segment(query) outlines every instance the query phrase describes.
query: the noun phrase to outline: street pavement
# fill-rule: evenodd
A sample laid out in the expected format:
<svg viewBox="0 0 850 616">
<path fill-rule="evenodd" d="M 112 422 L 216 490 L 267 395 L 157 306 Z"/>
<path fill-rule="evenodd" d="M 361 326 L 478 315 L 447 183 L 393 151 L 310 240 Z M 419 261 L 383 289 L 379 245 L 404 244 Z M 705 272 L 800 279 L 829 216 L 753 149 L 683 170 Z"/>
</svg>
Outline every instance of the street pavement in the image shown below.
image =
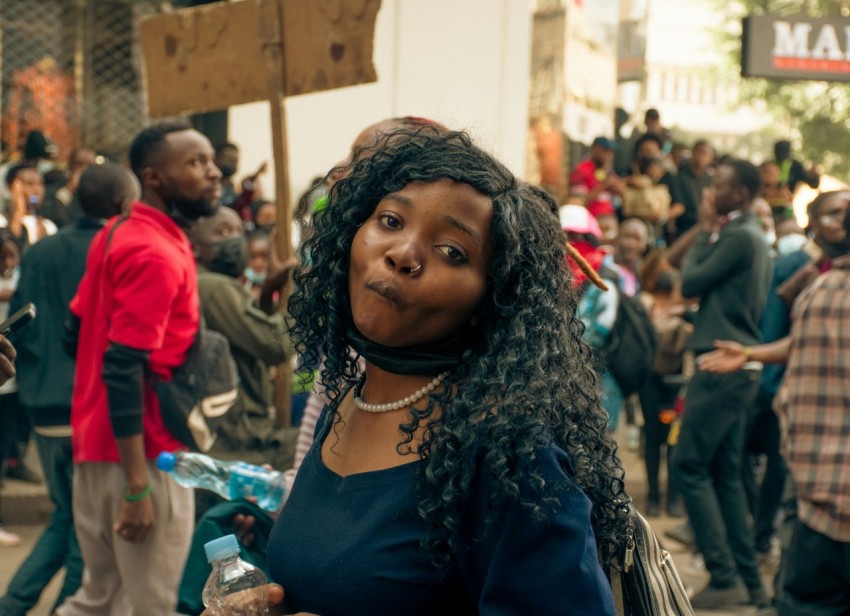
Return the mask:
<svg viewBox="0 0 850 616">
<path fill-rule="evenodd" d="M 12 480 L 6 480 L 0 492 L 0 513 L 6 521 L 6 529 L 22 536 L 22 545 L 15 547 L 0 547 L 0 591 L 5 592 L 7 585 L 18 566 L 24 559 L 44 527 L 51 509 L 44 486 L 28 484 Z M 707 574 L 695 564 L 689 550 L 680 544 L 664 537 L 664 531 L 680 524 L 682 520 L 661 516 L 648 519 L 663 547 L 671 552 L 678 571 L 686 586 L 692 592 L 700 590 L 708 581 Z M 626 482 L 628 491 L 634 498 L 636 507 L 641 511 L 646 501 L 646 483 L 644 465 L 637 452 L 626 447 L 626 428 L 622 425 L 616 436 L 621 445 L 620 452 L 626 471 Z M 30 616 L 48 616 L 61 586 L 61 573 L 48 586 L 36 608 L 30 612 Z M 754 616 L 755 607 L 743 606 L 732 610 L 714 611 L 697 611 L 697 616 Z M 39 468 L 35 456 L 28 456 L 28 463 L 33 468 Z M 772 589 L 772 577 L 765 575 L 764 582 L 768 590 Z"/>
</svg>

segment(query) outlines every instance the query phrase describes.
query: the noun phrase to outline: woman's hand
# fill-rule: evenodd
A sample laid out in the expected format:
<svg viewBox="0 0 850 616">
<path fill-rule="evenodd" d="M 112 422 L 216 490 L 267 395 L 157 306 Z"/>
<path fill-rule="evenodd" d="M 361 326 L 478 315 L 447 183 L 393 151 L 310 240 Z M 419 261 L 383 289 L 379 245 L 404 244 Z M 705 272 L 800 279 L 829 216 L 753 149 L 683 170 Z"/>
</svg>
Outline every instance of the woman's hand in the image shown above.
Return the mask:
<svg viewBox="0 0 850 616">
<path fill-rule="evenodd" d="M 283 610 L 284 589 L 278 584 L 268 584 L 264 587 L 266 596 L 266 602 L 269 609 L 268 616 L 286 616 Z M 256 600 L 257 589 L 251 589 L 232 594 L 228 598 L 228 602 L 233 601 L 232 605 L 236 605 L 248 603 Z M 208 607 L 200 616 L 212 616 L 212 611 Z M 290 616 L 316 616 L 318 615 L 300 612 Z"/>
</svg>

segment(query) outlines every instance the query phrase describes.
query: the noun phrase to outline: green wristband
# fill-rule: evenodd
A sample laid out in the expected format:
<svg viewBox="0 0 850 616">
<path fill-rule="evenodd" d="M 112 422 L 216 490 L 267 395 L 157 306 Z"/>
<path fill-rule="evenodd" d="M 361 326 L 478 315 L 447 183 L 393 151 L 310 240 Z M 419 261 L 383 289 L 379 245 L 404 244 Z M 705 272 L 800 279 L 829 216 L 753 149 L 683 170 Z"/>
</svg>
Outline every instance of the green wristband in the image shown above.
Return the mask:
<svg viewBox="0 0 850 616">
<path fill-rule="evenodd" d="M 129 494 L 125 491 L 123 495 L 123 500 L 131 502 L 136 502 L 142 500 L 151 494 L 153 486 L 151 482 L 142 491 L 136 494 Z"/>
</svg>

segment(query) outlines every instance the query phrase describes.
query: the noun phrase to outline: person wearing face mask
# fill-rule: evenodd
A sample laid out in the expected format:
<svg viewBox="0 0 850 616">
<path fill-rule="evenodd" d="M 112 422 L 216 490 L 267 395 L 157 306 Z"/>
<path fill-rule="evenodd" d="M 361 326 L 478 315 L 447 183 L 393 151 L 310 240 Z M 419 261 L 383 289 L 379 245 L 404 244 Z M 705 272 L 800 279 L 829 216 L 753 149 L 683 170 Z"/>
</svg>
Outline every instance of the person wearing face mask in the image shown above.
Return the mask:
<svg viewBox="0 0 850 616">
<path fill-rule="evenodd" d="M 72 447 L 74 464 L 73 509 L 75 529 L 87 573 L 79 590 L 55 610 L 59 616 L 110 614 L 174 614 L 180 575 L 188 553 L 194 521 L 193 494 L 156 468 L 155 459 L 160 452 L 185 448 L 165 427 L 151 377 L 167 380 L 182 362 L 196 337 L 200 318 L 195 259 L 184 229 L 199 218 L 217 212 L 221 174 L 213 161 L 213 149 L 209 140 L 184 121 L 169 121 L 147 127 L 134 138 L 129 151 L 129 163 L 141 186 L 142 198 L 132 203 L 126 216 L 113 218 L 93 239 L 87 258 L 85 273 L 70 306 L 72 316 L 68 348 L 76 347 L 76 366 L 71 409 Z"/>
<path fill-rule="evenodd" d="M 240 153 L 238 147 L 234 143 L 226 142 L 215 147 L 215 163 L 222 173 L 222 190 L 220 200 L 220 204 L 228 207 L 236 211 L 244 222 L 251 222 L 251 205 L 258 195 L 258 177 L 267 170 L 267 163 L 263 162 L 254 174 L 243 179 L 241 186 L 241 190 L 237 190 L 235 182 L 235 175 L 238 170 Z"/>
<path fill-rule="evenodd" d="M 222 459 L 241 460 L 259 464 L 269 463 L 276 468 L 286 469 L 292 466 L 297 428 L 280 428 L 274 420 L 272 380 L 269 373 L 270 367 L 283 363 L 291 357 L 293 352 L 287 331 L 285 312 L 265 313 L 240 279 L 249 264 L 248 244 L 241 221 L 235 211 L 222 207 L 212 216 L 199 219 L 188 231 L 198 266 L 198 289 L 206 327 L 223 334 L 228 340 L 239 375 L 239 395 L 209 454 Z M 280 290 L 288 280 L 294 261 L 267 279 L 262 291 L 267 295 Z"/>
<path fill-rule="evenodd" d="M 777 235 L 776 246 L 777 253 L 780 257 L 794 253 L 803 248 L 808 243 L 808 238 L 803 230 L 794 218 L 783 218 L 776 222 L 776 231 Z"/>
<path fill-rule="evenodd" d="M 241 277 L 245 288 L 249 290 L 255 299 L 259 299 L 268 276 L 270 261 L 270 252 L 271 246 L 269 233 L 263 230 L 257 230 L 247 235 L 248 257 L 248 263 Z"/>
<path fill-rule="evenodd" d="M 762 198 L 755 198 L 752 203 L 751 210 L 757 217 L 764 235 L 765 242 L 771 250 L 771 254 L 775 256 L 775 246 L 777 237 L 772 209 L 766 200 Z"/>
</svg>

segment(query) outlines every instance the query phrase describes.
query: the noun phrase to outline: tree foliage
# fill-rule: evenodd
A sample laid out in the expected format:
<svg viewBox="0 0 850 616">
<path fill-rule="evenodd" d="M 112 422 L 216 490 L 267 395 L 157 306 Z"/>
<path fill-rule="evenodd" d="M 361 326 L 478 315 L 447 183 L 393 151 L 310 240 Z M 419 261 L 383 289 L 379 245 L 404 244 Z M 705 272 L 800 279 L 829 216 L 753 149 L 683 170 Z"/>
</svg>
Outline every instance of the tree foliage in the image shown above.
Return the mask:
<svg viewBox="0 0 850 616">
<path fill-rule="evenodd" d="M 776 135 L 793 140 L 800 157 L 822 166 L 825 172 L 835 175 L 846 181 L 850 180 L 850 83 L 815 81 L 782 81 L 757 78 L 743 78 L 739 86 L 740 101 L 768 110 L 776 118 Z M 765 14 L 780 16 L 807 15 L 813 17 L 847 17 L 850 13 L 850 0 L 726 0 L 715 0 L 718 9 L 727 15 L 727 24 L 718 35 L 718 42 L 733 65 L 740 67 L 741 51 L 741 18 L 746 15 Z"/>
</svg>

